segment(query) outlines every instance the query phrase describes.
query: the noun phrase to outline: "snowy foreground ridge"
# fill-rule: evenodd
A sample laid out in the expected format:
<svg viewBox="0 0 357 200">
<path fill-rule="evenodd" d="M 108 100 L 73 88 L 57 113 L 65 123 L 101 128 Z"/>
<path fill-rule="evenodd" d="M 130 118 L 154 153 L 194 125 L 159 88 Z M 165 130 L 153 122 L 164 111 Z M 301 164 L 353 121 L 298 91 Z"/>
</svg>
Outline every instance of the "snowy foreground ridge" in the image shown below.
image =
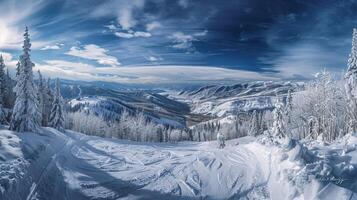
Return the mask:
<svg viewBox="0 0 357 200">
<path fill-rule="evenodd" d="M 291 141 L 279 146 L 264 137 L 258 139 L 247 137 L 228 141 L 226 149 L 218 149 L 216 142 L 184 142 L 175 144 L 161 143 L 141 143 L 95 137 L 68 131 L 64 133 L 46 127 L 41 133 L 15 133 L 4 129 L 0 131 L 0 199 L 22 200 L 49 199 L 71 199 L 75 200 L 90 199 L 335 199 L 357 199 L 357 152 L 356 148 L 357 140 L 356 136 L 347 136 L 332 146 L 316 143 L 307 143 L 303 145 L 295 141 Z"/>
</svg>

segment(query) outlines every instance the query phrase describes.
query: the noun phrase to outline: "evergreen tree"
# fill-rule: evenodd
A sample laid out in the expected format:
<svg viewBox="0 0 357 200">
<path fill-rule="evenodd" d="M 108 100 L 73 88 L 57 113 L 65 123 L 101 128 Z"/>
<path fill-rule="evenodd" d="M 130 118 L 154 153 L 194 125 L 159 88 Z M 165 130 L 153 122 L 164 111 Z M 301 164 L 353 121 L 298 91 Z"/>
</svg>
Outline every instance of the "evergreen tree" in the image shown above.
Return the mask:
<svg viewBox="0 0 357 200">
<path fill-rule="evenodd" d="M 28 30 L 26 26 L 24 37 L 23 51 L 20 57 L 20 63 L 18 67 L 17 83 L 14 89 L 16 95 L 16 99 L 15 104 L 12 115 L 10 126 L 10 130 L 22 132 L 29 131 L 36 131 L 40 126 L 39 121 L 40 117 L 40 113 L 38 108 L 38 104 L 37 93 L 36 88 L 33 82 L 33 76 L 32 69 L 34 65 L 31 61 L 30 56 L 30 51 L 31 45 Z"/>
<path fill-rule="evenodd" d="M 292 125 L 291 127 L 292 123 L 292 118 L 293 106 L 291 90 L 288 90 L 288 93 L 286 99 L 285 111 L 286 117 L 286 128 L 289 135 L 293 134 L 291 133 Z"/>
<path fill-rule="evenodd" d="M 54 98 L 53 93 L 50 84 L 51 80 L 49 77 L 45 85 L 44 90 L 45 95 L 44 96 L 45 99 L 44 100 L 43 122 L 44 126 L 49 126 L 49 119 L 52 107 L 52 102 L 53 104 Z"/>
<path fill-rule="evenodd" d="M 7 123 L 6 119 L 6 115 L 4 110 L 4 106 L 6 91 L 6 81 L 5 72 L 4 70 L 5 66 L 4 61 L 2 55 L 0 55 L 0 123 Z"/>
<path fill-rule="evenodd" d="M 7 69 L 6 76 L 6 82 L 5 80 L 6 88 L 4 103 L 4 107 L 7 108 L 12 109 L 14 106 L 15 98 L 16 100 L 15 93 L 13 91 L 14 85 L 13 81 L 10 76 L 8 67 Z"/>
<path fill-rule="evenodd" d="M 64 130 L 64 115 L 63 111 L 62 98 L 60 92 L 60 83 L 58 78 L 56 82 L 55 94 L 53 104 L 53 106 L 51 110 L 50 121 L 50 126 L 55 128 L 61 131 Z"/>
<path fill-rule="evenodd" d="M 251 136 L 255 136 L 259 135 L 260 130 L 260 126 L 258 112 L 255 110 L 254 110 L 251 117 L 250 124 L 250 128 L 248 134 Z"/>
<path fill-rule="evenodd" d="M 293 108 L 292 99 L 292 97 L 291 90 L 288 90 L 288 93 L 286 99 L 286 107 L 287 119 L 287 123 L 291 123 L 291 116 Z"/>
<path fill-rule="evenodd" d="M 21 63 L 18 61 L 16 65 L 16 72 L 15 76 L 16 82 L 17 80 L 20 75 Z"/>
<path fill-rule="evenodd" d="M 6 89 L 6 80 L 5 67 L 4 60 L 1 54 L 0 57 L 0 104 L 2 104 L 3 106 L 4 103 L 6 91 L 7 87 Z"/>
<path fill-rule="evenodd" d="M 44 81 L 42 77 L 42 75 L 40 71 L 38 71 L 38 77 L 39 75 L 38 82 L 38 93 L 39 109 L 41 113 L 41 125 L 43 126 L 47 126 L 47 119 L 48 119 L 45 107 L 46 103 L 47 99 L 48 100 L 45 86 Z"/>
<path fill-rule="evenodd" d="M 346 82 L 345 83 L 345 89 L 346 91 L 349 110 L 348 116 L 348 120 L 349 132 L 356 132 L 357 130 L 357 30 L 355 27 L 353 30 L 352 46 L 348 61 L 348 68 L 345 77 Z"/>
<path fill-rule="evenodd" d="M 273 127 L 273 136 L 279 138 L 284 138 L 286 133 L 285 132 L 284 114 L 285 114 L 284 107 L 282 103 L 278 102 L 275 106 L 275 108 L 273 112 L 273 120 L 274 118 Z"/>
</svg>

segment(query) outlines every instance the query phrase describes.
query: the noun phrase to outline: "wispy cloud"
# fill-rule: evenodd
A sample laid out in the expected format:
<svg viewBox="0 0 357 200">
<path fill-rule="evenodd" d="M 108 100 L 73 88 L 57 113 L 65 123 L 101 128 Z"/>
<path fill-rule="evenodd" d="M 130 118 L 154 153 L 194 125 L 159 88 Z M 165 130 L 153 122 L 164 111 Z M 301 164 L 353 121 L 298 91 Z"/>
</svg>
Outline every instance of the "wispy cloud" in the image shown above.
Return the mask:
<svg viewBox="0 0 357 200">
<path fill-rule="evenodd" d="M 146 29 L 147 31 L 151 31 L 158 28 L 162 27 L 161 23 L 160 23 L 156 21 L 149 23 L 146 25 Z"/>
<path fill-rule="evenodd" d="M 121 64 L 117 59 L 116 57 L 109 55 L 108 54 L 108 50 L 104 49 L 97 45 L 93 44 L 89 44 L 82 47 L 83 48 L 74 46 L 70 48 L 70 50 L 65 54 L 74 56 L 91 60 L 94 60 L 100 64 L 105 65 L 107 65 L 115 67 L 121 65 Z"/>
<path fill-rule="evenodd" d="M 30 16 L 38 12 L 45 7 L 48 3 L 41 0 L 27 1 L 14 0 L 12 1 L 1 1 L 0 4 L 0 48 L 5 49 L 20 49 L 23 38 L 22 36 L 25 25 L 29 25 L 30 22 L 34 24 L 35 20 L 31 20 Z M 33 48 L 37 48 L 46 43 L 46 41 L 37 41 L 33 43 Z M 30 33 L 35 36 L 37 32 L 34 28 L 31 28 Z M 23 20 L 27 20 L 27 24 L 24 24 Z"/>
<path fill-rule="evenodd" d="M 241 70 L 234 70 L 216 67 L 198 66 L 144 66 L 136 67 L 138 66 L 122 67 L 96 67 L 90 64 L 70 62 L 62 60 L 47 60 L 42 64 L 36 63 L 36 70 L 40 69 L 46 76 L 57 77 L 60 73 L 62 78 L 77 80 L 92 81 L 108 81 L 120 83 L 153 84 L 164 83 L 187 83 L 188 81 L 201 82 L 237 81 L 252 80 L 271 80 L 271 78 L 259 73 Z"/>
<path fill-rule="evenodd" d="M 129 1 L 123 0 L 118 0 L 116 1 L 107 1 L 107 2 L 95 7 L 92 13 L 91 14 L 92 17 L 115 16 L 118 24 L 121 28 L 125 30 L 129 30 L 133 28 L 137 23 L 137 19 L 135 19 L 134 12 L 136 9 L 140 9 L 143 8 L 145 1 L 143 0 L 133 0 Z"/>
<path fill-rule="evenodd" d="M 341 73 L 344 66 L 345 58 L 341 57 L 338 53 L 336 49 L 326 49 L 321 46 L 312 43 L 308 43 L 300 42 L 301 43 L 285 47 L 284 50 L 277 55 L 273 54 L 259 59 L 265 64 L 269 64 L 271 70 L 275 70 L 279 73 L 274 74 L 277 76 L 289 79 L 294 78 L 313 78 L 314 74 L 325 68 L 334 73 Z"/>
<path fill-rule="evenodd" d="M 191 35 L 188 35 L 181 32 L 178 32 L 174 33 L 168 38 L 173 39 L 173 43 L 172 47 L 178 49 L 184 49 L 190 51 L 196 50 L 195 49 L 193 45 L 193 41 L 194 41 L 198 40 Z"/>
<path fill-rule="evenodd" d="M 134 32 L 135 31 L 130 31 L 128 32 L 117 32 L 113 33 L 118 37 L 124 38 L 128 38 L 141 37 L 148 38 L 146 37 L 150 37 L 152 36 L 151 33 L 147 32 L 138 31 Z"/>
<path fill-rule="evenodd" d="M 208 32 L 209 31 L 205 30 L 201 32 L 197 32 L 192 35 L 199 37 L 206 36 Z"/>
<path fill-rule="evenodd" d="M 176 49 L 180 49 L 185 50 L 188 52 L 192 52 L 196 50 L 196 49 L 193 43 L 196 41 L 199 41 L 198 37 L 201 37 L 206 36 L 206 35 L 208 31 L 207 30 L 200 32 L 196 32 L 192 34 L 186 34 L 182 32 L 176 32 L 169 36 L 169 39 L 172 39 L 173 44 L 172 47 Z"/>
<path fill-rule="evenodd" d="M 163 60 L 161 57 L 149 56 L 147 59 L 148 61 L 153 62 L 157 62 Z"/>
<path fill-rule="evenodd" d="M 57 50 L 61 49 L 62 45 L 63 46 L 65 45 L 61 43 L 56 43 L 58 44 L 51 45 L 47 45 L 41 48 L 40 50 Z"/>
<path fill-rule="evenodd" d="M 130 30 L 126 30 L 117 26 L 114 24 L 111 24 L 104 26 L 105 27 L 109 30 L 105 30 L 104 33 L 108 32 L 112 33 L 116 36 L 122 38 L 128 38 L 126 39 L 133 38 L 143 37 L 146 38 L 150 37 L 153 35 L 149 32 L 143 31 L 136 31 L 129 29 Z"/>
<path fill-rule="evenodd" d="M 11 54 L 7 52 L 0 52 L 0 53 L 2 56 L 4 60 L 5 66 L 9 69 L 14 70 L 16 66 L 17 62 L 17 60 L 13 58 L 12 54 Z"/>
</svg>

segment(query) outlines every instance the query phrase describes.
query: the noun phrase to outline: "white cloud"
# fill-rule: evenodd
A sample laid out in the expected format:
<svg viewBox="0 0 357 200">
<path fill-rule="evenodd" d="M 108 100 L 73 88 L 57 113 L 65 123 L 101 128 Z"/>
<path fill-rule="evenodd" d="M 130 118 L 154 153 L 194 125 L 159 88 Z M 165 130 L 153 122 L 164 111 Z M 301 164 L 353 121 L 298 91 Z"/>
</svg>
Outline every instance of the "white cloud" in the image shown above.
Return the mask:
<svg viewBox="0 0 357 200">
<path fill-rule="evenodd" d="M 0 48 L 3 49 L 21 49 L 22 47 L 23 40 L 23 36 L 22 36 L 25 29 L 25 27 L 23 27 L 19 28 L 13 25 L 10 25 L 11 22 L 9 23 L 4 20 L 0 20 Z M 38 49 L 50 44 L 54 42 L 50 41 L 40 41 L 36 40 L 38 41 L 31 41 L 32 45 L 32 49 Z M 32 37 L 35 30 L 31 29 L 31 27 L 29 28 L 30 38 Z M 1 14 L 0 17 L 1 19 Z"/>
<path fill-rule="evenodd" d="M 145 66 L 115 67 L 96 67 L 92 65 L 81 63 L 77 63 L 59 60 L 49 60 L 42 64 L 36 63 L 36 70 L 40 69 L 42 73 L 48 76 L 54 77 L 61 76 L 61 78 L 76 80 L 93 81 L 104 81 L 122 83 L 139 83 L 143 84 L 148 83 L 185 83 L 189 81 L 202 82 L 238 81 L 251 80 L 271 80 L 271 78 L 255 72 L 240 70 L 235 70 L 217 67 L 197 66 Z M 213 73 L 216 76 L 212 76 Z"/>
<path fill-rule="evenodd" d="M 61 48 L 64 44 L 61 43 L 59 44 L 60 43 L 53 45 L 47 45 L 41 48 L 40 50 L 57 50 L 61 49 Z"/>
<path fill-rule="evenodd" d="M 150 56 L 146 59 L 151 62 L 155 62 L 163 60 L 162 58 L 153 56 Z"/>
<path fill-rule="evenodd" d="M 146 25 L 146 29 L 147 31 L 151 31 L 157 28 L 160 28 L 161 26 L 162 25 L 158 22 L 154 21 L 155 22 L 152 22 Z"/>
<path fill-rule="evenodd" d="M 344 63 L 343 57 L 338 54 L 338 50 L 332 49 L 326 49 L 322 48 L 318 45 L 310 43 L 304 43 L 300 42 L 302 43 L 283 48 L 284 50 L 281 55 L 273 55 L 266 57 L 259 58 L 261 62 L 267 64 L 272 65 L 272 68 L 269 68 L 277 71 L 276 76 L 282 77 L 287 79 L 296 77 L 313 78 L 315 74 L 321 70 L 326 67 L 330 71 L 335 74 L 341 73 L 341 63 Z"/>
<path fill-rule="evenodd" d="M 147 32 L 144 32 L 138 31 L 134 33 L 134 36 L 137 37 L 151 37 L 152 36 L 151 33 Z"/>
<path fill-rule="evenodd" d="M 159 60 L 159 59 L 153 56 L 150 56 L 149 58 L 149 62 L 150 61 L 154 62 Z"/>
<path fill-rule="evenodd" d="M 0 56 L 1 54 L 5 62 L 7 61 L 11 61 L 13 57 L 12 56 L 10 53 L 4 52 L 0 52 Z"/>
<path fill-rule="evenodd" d="M 69 51 L 65 54 L 78 57 L 97 61 L 99 64 L 113 66 L 119 66 L 120 64 L 116 57 L 108 55 L 108 50 L 105 49 L 98 46 L 94 44 L 88 44 L 90 45 L 86 45 L 82 48 L 78 47 L 71 47 Z"/>
<path fill-rule="evenodd" d="M 40 0 L 28 1 L 13 0 L 11 1 L 0 1 L 0 49 L 22 49 L 23 36 L 22 35 L 26 25 L 22 23 L 26 19 L 29 24 L 29 16 L 39 11 L 46 6 L 50 2 Z M 43 41 L 32 42 L 32 48 L 35 49 L 43 46 L 47 42 Z M 30 33 L 33 37 L 37 32 L 33 27 L 29 27 Z"/>
<path fill-rule="evenodd" d="M 137 23 L 134 13 L 136 9 L 140 9 L 143 8 L 145 1 L 143 0 L 129 0 L 131 1 L 123 0 L 117 0 L 115 1 L 107 1 L 104 3 L 96 7 L 90 14 L 91 17 L 95 17 L 112 16 L 116 17 L 118 25 L 124 30 L 128 30 L 134 27 Z"/>
<path fill-rule="evenodd" d="M 134 26 L 135 26 L 137 22 L 133 19 L 132 15 L 132 11 L 131 9 L 127 7 L 120 10 L 118 17 L 118 22 L 124 30 L 128 30 Z"/>
<path fill-rule="evenodd" d="M 194 41 L 198 41 L 197 37 L 202 37 L 206 35 L 208 31 L 206 29 L 205 31 L 193 33 L 192 35 L 183 33 L 184 32 L 176 32 L 169 36 L 169 39 L 172 39 L 174 44 L 172 46 L 173 48 L 186 50 L 189 51 L 195 51 L 195 48 L 193 44 Z"/>
<path fill-rule="evenodd" d="M 151 33 L 147 32 L 137 31 L 135 32 L 130 30 L 127 32 L 116 32 L 114 33 L 117 37 L 126 38 L 143 37 L 150 37 L 152 36 Z"/>
<path fill-rule="evenodd" d="M 12 54 L 5 52 L 0 52 L 0 53 L 2 56 L 4 60 L 5 66 L 11 69 L 15 69 L 16 65 L 18 61 L 13 59 L 13 58 Z"/>
<path fill-rule="evenodd" d="M 194 50 L 193 43 L 191 42 L 198 40 L 191 35 L 188 35 L 181 32 L 175 32 L 168 38 L 173 39 L 173 44 L 172 46 L 173 48 L 180 49 Z"/>
<path fill-rule="evenodd" d="M 1 29 L 0 38 L 0 48 L 11 48 L 16 47 L 20 48 L 21 47 L 20 43 L 21 44 L 22 37 L 17 28 L 11 26 L 4 21 L 2 19 L 0 22 L 0 31 Z"/>
<path fill-rule="evenodd" d="M 134 34 L 122 32 L 116 32 L 114 33 L 117 37 L 126 38 L 133 38 L 134 36 Z"/>
<path fill-rule="evenodd" d="M 207 30 L 203 30 L 205 31 L 195 33 L 192 35 L 200 37 L 205 36 L 207 35 L 208 31 Z"/>
<path fill-rule="evenodd" d="M 109 29 L 110 30 L 116 30 L 117 28 L 115 25 L 111 24 L 109 25 L 103 26 Z"/>
<path fill-rule="evenodd" d="M 128 2 L 129 1 L 121 2 L 121 4 L 119 6 L 119 10 L 117 18 L 118 22 L 124 30 L 128 30 L 136 25 L 137 21 L 134 19 L 133 14 L 134 10 L 138 8 L 142 8 L 144 5 L 144 0 L 133 0 Z"/>
</svg>

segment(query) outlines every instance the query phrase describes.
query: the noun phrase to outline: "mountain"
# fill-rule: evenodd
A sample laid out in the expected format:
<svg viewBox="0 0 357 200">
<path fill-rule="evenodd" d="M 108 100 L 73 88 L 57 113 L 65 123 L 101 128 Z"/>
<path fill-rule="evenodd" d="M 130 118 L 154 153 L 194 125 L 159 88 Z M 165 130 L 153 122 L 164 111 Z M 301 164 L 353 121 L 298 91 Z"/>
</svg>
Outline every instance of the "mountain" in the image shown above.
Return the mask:
<svg viewBox="0 0 357 200">
<path fill-rule="evenodd" d="M 252 110 L 272 110 L 277 99 L 283 99 L 290 89 L 292 92 L 301 90 L 305 84 L 298 82 L 284 82 L 262 81 L 244 83 L 240 83 L 232 85 L 213 85 L 198 87 L 187 87 L 178 92 L 177 90 L 166 90 L 157 89 L 153 90 L 147 89 L 133 89 L 122 87 L 114 83 L 112 84 L 107 83 L 74 81 L 62 81 L 62 94 L 68 101 L 75 110 L 87 109 L 107 120 L 111 120 L 119 118 L 123 110 L 127 110 L 131 112 L 139 111 L 143 111 L 145 115 L 155 122 L 176 127 L 184 127 L 214 119 L 218 120 L 223 119 L 230 118 L 240 112 L 249 112 Z"/>
<path fill-rule="evenodd" d="M 102 117 L 104 120 L 108 121 L 118 119 L 124 110 L 134 113 L 137 111 L 142 111 L 148 117 L 154 121 L 159 123 L 176 127 L 185 127 L 186 123 L 186 116 L 184 115 L 189 115 L 189 108 L 186 104 L 174 101 L 162 96 L 145 92 L 117 92 L 115 97 L 111 96 L 88 96 L 72 99 L 68 102 L 72 109 L 72 111 L 84 110 L 89 110 L 95 114 Z"/>
<path fill-rule="evenodd" d="M 301 90 L 303 88 L 304 84 L 300 82 L 284 82 L 262 81 L 256 81 L 258 82 L 240 83 L 233 85 L 213 85 L 205 86 L 193 91 L 183 91 L 179 92 L 171 91 L 164 93 L 169 97 L 189 104 L 191 108 L 192 113 L 209 115 L 219 117 L 223 117 L 230 114 L 235 114 L 239 112 L 248 112 L 252 110 L 258 110 L 273 109 L 277 99 L 284 99 L 290 89 L 293 92 Z"/>
</svg>

